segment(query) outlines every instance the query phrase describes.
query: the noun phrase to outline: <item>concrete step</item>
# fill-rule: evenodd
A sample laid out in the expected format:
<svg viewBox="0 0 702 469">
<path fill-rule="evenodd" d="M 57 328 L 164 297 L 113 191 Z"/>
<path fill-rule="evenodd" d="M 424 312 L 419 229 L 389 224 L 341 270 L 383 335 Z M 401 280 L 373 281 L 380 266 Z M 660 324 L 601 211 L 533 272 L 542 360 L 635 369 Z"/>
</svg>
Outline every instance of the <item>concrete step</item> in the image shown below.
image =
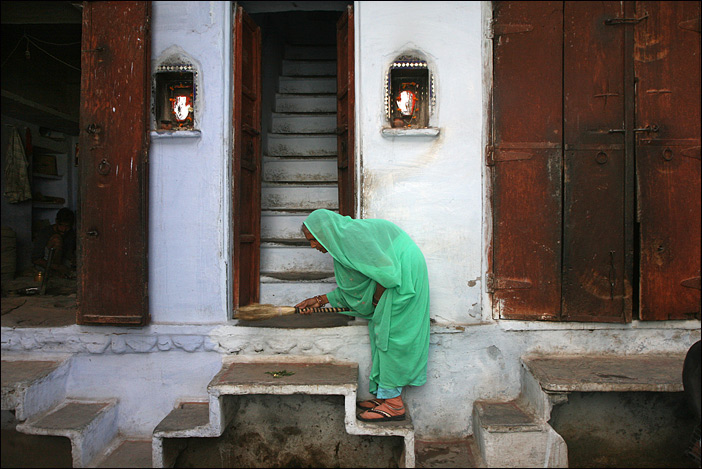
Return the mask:
<svg viewBox="0 0 702 469">
<path fill-rule="evenodd" d="M 279 93 L 308 94 L 335 94 L 337 90 L 337 84 L 336 77 L 311 77 L 289 76 L 279 76 Z"/>
<path fill-rule="evenodd" d="M 285 113 L 336 113 L 337 107 L 337 101 L 336 94 L 293 94 L 277 93 L 275 99 L 274 112 Z"/>
<path fill-rule="evenodd" d="M 109 447 L 106 451 L 106 455 L 100 458 L 94 466 L 98 468 L 152 468 L 152 439 L 134 439 L 118 437 Z"/>
<path fill-rule="evenodd" d="M 263 211 L 261 219 L 261 236 L 263 240 L 273 239 L 300 240 L 304 239 L 301 229 L 304 221 L 309 215 L 310 211 L 301 212 Z"/>
<path fill-rule="evenodd" d="M 192 402 L 181 404 L 170 412 L 154 429 L 152 441 L 153 468 L 173 467 L 179 454 L 187 445 L 185 438 L 200 436 L 218 436 L 211 435 L 209 402 Z"/>
<path fill-rule="evenodd" d="M 482 468 L 486 467 L 481 457 L 473 436 L 454 440 L 416 440 L 416 466 L 422 468 Z"/>
<path fill-rule="evenodd" d="M 56 407 L 43 414 L 17 425 L 17 430 L 22 433 L 35 435 L 58 436 L 69 438 L 71 443 L 73 466 L 77 468 L 88 467 L 116 437 L 118 432 L 117 419 L 117 400 L 101 401 L 87 401 L 67 399 Z"/>
<path fill-rule="evenodd" d="M 45 412 L 59 404 L 66 396 L 66 382 L 70 368 L 70 360 L 67 356 L 49 360 L 26 360 L 3 356 L 1 371 L 2 393 L 2 410 L 14 411 L 16 419 L 21 422 Z"/>
<path fill-rule="evenodd" d="M 338 210 L 338 189 L 336 185 L 303 185 L 281 184 L 264 183 L 261 190 L 262 197 L 261 204 L 263 210 L 305 210 L 310 211 L 322 208 L 332 210 Z"/>
<path fill-rule="evenodd" d="M 336 60 L 288 60 L 284 59 L 282 65 L 282 76 L 336 76 Z"/>
<path fill-rule="evenodd" d="M 287 158 L 263 157 L 263 180 L 269 182 L 336 182 L 338 178 L 337 175 L 337 162 L 335 158 L 296 159 Z"/>
<path fill-rule="evenodd" d="M 271 132 L 279 134 L 316 134 L 335 133 L 336 129 L 336 113 L 323 114 L 287 113 L 272 113 L 272 121 Z"/>
<path fill-rule="evenodd" d="M 545 422 L 539 419 L 519 400 L 511 401 L 474 401 L 473 420 L 474 438 L 480 450 L 480 454 L 487 467 L 513 467 L 518 468 L 541 467 L 567 467 L 567 448 L 563 439 Z"/>
<path fill-rule="evenodd" d="M 277 273 L 294 272 L 299 274 L 311 272 L 333 272 L 333 260 L 330 255 L 309 247 L 278 245 L 267 243 L 262 243 L 260 257 L 261 272 Z"/>
<path fill-rule="evenodd" d="M 285 46 L 284 59 L 299 60 L 336 60 L 336 55 L 337 53 L 336 46 L 332 45 L 325 46 L 313 45 L 293 45 L 289 44 Z"/>
<path fill-rule="evenodd" d="M 316 295 L 325 294 L 336 288 L 336 284 L 333 271 L 319 272 L 265 272 L 261 272 L 260 283 L 260 302 L 264 304 L 271 304 L 279 306 L 287 306 L 294 305 L 306 298 L 310 298 Z"/>
<path fill-rule="evenodd" d="M 303 156 L 307 157 L 320 156 L 334 156 L 337 152 L 337 139 L 336 135 L 330 134 L 310 135 L 290 134 L 292 135 L 278 134 L 268 134 L 268 156 Z"/>
</svg>

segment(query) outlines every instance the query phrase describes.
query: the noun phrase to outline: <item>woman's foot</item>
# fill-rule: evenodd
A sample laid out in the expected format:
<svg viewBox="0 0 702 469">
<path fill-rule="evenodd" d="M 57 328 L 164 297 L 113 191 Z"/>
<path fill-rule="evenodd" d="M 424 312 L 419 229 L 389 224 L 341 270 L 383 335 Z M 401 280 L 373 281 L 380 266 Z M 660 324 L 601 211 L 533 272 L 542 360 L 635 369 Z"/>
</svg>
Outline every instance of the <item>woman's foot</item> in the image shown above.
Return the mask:
<svg viewBox="0 0 702 469">
<path fill-rule="evenodd" d="M 368 400 L 357 402 L 357 408 L 365 410 L 372 409 L 384 403 L 385 399 L 374 399 L 376 398 Z"/>
<path fill-rule="evenodd" d="M 405 409 L 400 396 L 399 397 L 384 400 L 382 404 L 374 408 L 365 411 L 358 415 L 358 419 L 367 422 L 375 422 L 396 421 L 405 419 Z"/>
</svg>

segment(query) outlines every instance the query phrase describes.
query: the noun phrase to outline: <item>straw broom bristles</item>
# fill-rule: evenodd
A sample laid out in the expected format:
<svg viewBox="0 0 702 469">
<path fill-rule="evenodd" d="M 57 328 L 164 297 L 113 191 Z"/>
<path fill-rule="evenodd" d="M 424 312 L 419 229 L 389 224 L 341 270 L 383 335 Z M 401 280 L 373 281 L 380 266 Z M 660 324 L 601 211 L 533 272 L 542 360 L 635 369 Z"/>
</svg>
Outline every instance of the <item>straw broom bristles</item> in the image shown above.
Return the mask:
<svg viewBox="0 0 702 469">
<path fill-rule="evenodd" d="M 277 306 L 270 304 L 262 304 L 255 303 L 241 307 L 235 314 L 234 318 L 241 320 L 252 321 L 262 320 L 299 313 L 300 309 L 290 306 Z M 347 308 L 340 308 L 330 307 L 322 308 L 307 308 L 304 310 L 314 313 L 351 311 Z"/>
</svg>

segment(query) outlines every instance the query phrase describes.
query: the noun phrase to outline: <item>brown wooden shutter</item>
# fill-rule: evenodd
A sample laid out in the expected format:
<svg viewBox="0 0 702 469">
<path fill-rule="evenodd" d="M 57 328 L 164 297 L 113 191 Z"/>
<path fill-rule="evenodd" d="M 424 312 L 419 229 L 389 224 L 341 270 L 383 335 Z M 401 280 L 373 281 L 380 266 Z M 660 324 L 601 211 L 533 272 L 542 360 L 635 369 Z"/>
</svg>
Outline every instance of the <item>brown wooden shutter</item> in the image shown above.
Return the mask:
<svg viewBox="0 0 702 469">
<path fill-rule="evenodd" d="M 80 204 L 78 238 L 80 255 L 77 323 L 82 324 L 144 325 L 149 322 L 147 291 L 147 246 L 148 160 L 150 93 L 150 2 L 115 1 L 111 2 L 84 2 L 83 17 L 80 135 Z"/>
<path fill-rule="evenodd" d="M 342 215 L 354 216 L 355 203 L 355 173 L 354 130 L 354 22 L 353 7 L 349 5 L 337 23 L 337 143 L 339 211 Z"/>
<path fill-rule="evenodd" d="M 260 148 L 261 136 L 261 30 L 239 5 L 236 11 L 234 23 L 233 92 L 233 206 L 235 225 L 232 230 L 234 234 L 233 268 L 234 308 L 259 301 L 261 188 L 261 152 Z"/>
<path fill-rule="evenodd" d="M 606 20 L 627 16 L 622 4 L 633 10 L 631 2 L 571 2 L 564 2 L 563 106 L 564 110 L 564 179 L 562 320 L 573 320 L 609 322 L 623 322 L 631 319 L 631 286 L 632 264 L 630 252 L 633 240 L 633 194 L 633 175 L 627 171 L 629 154 L 625 150 L 625 140 L 631 132 L 625 130 L 627 105 L 633 98 L 633 81 L 631 75 L 626 73 L 625 26 L 606 25 Z"/>
<path fill-rule="evenodd" d="M 562 58 L 563 2 L 494 2 L 494 25 L 493 148 L 488 150 L 488 164 L 492 166 L 493 206 L 493 271 L 487 288 L 493 292 L 493 304 L 500 318 L 517 319 L 558 319 L 560 312 L 561 216 L 562 118 Z"/>
<path fill-rule="evenodd" d="M 635 68 L 638 79 L 636 126 L 640 128 L 657 126 L 658 131 L 638 132 L 636 151 L 640 222 L 640 318 L 646 320 L 700 318 L 700 257 L 701 227 L 700 210 L 700 2 L 637 2 L 636 18 L 644 18 L 635 27 Z"/>
</svg>

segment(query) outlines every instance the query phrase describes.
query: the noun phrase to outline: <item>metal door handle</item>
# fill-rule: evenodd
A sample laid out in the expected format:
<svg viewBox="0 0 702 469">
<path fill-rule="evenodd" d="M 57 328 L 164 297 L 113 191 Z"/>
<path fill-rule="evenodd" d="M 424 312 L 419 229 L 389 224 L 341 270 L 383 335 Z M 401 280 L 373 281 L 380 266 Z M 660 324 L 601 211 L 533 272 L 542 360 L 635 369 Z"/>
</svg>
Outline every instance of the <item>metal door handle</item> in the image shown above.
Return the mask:
<svg viewBox="0 0 702 469">
<path fill-rule="evenodd" d="M 97 237 L 99 233 L 98 232 L 97 230 L 91 230 L 86 233 L 86 234 L 91 237 Z"/>
</svg>

